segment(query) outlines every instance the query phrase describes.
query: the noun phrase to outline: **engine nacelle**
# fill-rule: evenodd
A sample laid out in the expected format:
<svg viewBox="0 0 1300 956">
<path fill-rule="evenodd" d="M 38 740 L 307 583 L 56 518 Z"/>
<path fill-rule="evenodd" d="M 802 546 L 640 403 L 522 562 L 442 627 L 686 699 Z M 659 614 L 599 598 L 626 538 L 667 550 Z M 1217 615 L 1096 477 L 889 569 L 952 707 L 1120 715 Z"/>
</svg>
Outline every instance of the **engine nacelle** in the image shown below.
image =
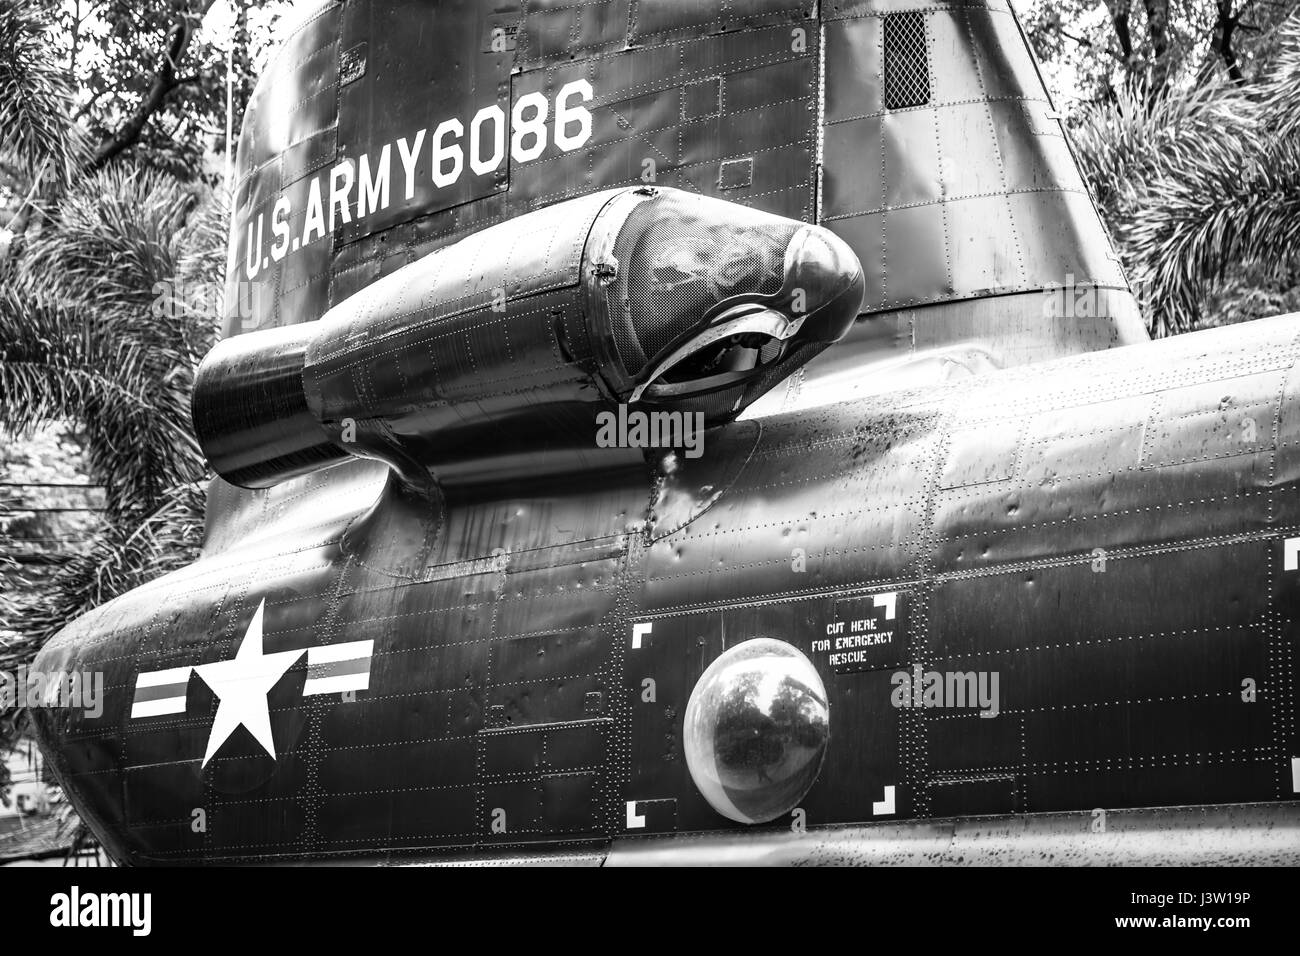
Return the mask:
<svg viewBox="0 0 1300 956">
<path fill-rule="evenodd" d="M 597 416 L 625 405 L 701 416 L 706 426 L 724 425 L 809 359 L 845 335 L 858 315 L 864 291 L 862 267 L 849 247 L 827 230 L 714 199 L 670 189 L 638 188 L 591 194 L 495 225 L 405 266 L 334 307 L 318 322 L 252 332 L 221 342 L 199 368 L 193 411 L 196 433 L 215 471 L 235 485 L 260 488 L 354 456 L 385 460 L 406 476 L 429 475 L 442 485 L 523 478 L 609 463 L 607 450 L 596 447 Z"/>
</svg>

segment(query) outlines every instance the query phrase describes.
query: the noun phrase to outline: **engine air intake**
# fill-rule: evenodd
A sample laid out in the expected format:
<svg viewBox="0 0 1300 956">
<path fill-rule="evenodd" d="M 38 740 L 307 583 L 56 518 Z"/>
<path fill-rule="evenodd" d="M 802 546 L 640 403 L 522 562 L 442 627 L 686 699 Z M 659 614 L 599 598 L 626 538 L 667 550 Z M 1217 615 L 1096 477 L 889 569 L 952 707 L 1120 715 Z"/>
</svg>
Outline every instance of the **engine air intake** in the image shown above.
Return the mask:
<svg viewBox="0 0 1300 956">
<path fill-rule="evenodd" d="M 417 260 L 342 302 L 317 323 L 247 333 L 218 344 L 199 369 L 193 417 L 203 450 L 221 477 L 243 487 L 263 487 L 352 456 L 384 459 L 407 477 L 428 476 L 443 484 L 519 478 L 610 461 L 595 444 L 596 415 L 625 403 L 702 414 L 708 427 L 728 423 L 765 392 L 848 331 L 857 316 L 864 290 L 863 270 L 851 250 L 828 231 L 711 198 L 665 189 L 639 188 L 600 193 L 549 207 L 490 228 Z"/>
</svg>

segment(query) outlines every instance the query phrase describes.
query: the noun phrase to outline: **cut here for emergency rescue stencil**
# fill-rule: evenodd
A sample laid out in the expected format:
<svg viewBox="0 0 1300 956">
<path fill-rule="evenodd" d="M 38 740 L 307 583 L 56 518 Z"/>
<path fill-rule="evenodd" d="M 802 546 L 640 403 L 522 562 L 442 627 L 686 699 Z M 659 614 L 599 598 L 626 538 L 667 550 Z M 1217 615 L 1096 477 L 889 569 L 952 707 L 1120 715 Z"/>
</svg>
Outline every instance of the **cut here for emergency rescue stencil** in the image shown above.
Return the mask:
<svg viewBox="0 0 1300 956">
<path fill-rule="evenodd" d="M 469 122 L 467 149 L 465 123 L 455 118 L 444 120 L 430 132 L 427 128 L 382 147 L 375 159 L 370 152 L 341 162 L 310 181 L 301 235 L 292 235 L 293 204 L 286 195 L 280 195 L 269 214 L 261 213 L 247 222 L 245 277 L 251 281 L 270 265 L 332 233 L 338 227 L 387 209 L 392 201 L 395 162 L 400 165 L 405 201 L 413 200 L 416 193 L 416 170 L 421 155 L 427 148 L 432 154 L 431 180 L 438 189 L 450 188 L 461 179 L 467 164 L 474 175 L 483 176 L 498 170 L 505 159 L 507 126 L 504 110 L 496 104 L 480 109 Z M 595 97 L 591 84 L 585 79 L 566 83 L 556 94 L 553 112 L 550 100 L 541 92 L 528 93 L 515 101 L 510 118 L 510 158 L 518 164 L 537 160 L 545 152 L 552 134 L 556 147 L 566 153 L 584 146 L 592 135 L 592 115 L 585 105 Z"/>
<path fill-rule="evenodd" d="M 810 651 L 815 656 L 822 655 L 827 664 L 838 672 L 848 672 L 865 669 L 893 662 L 897 646 L 894 640 L 898 613 L 898 593 L 892 592 L 867 596 L 871 613 L 858 613 L 826 623 L 825 636 L 811 640 Z"/>
</svg>

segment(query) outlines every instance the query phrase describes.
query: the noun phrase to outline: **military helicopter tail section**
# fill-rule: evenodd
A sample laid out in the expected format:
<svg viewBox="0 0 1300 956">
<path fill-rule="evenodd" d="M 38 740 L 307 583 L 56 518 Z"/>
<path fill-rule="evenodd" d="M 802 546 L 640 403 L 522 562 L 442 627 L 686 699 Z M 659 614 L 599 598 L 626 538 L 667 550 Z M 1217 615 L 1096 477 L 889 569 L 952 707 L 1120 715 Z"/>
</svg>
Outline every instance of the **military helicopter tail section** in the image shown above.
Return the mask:
<svg viewBox="0 0 1300 956">
<path fill-rule="evenodd" d="M 498 860 L 819 862 L 963 859 L 966 846 L 1003 862 L 1154 860 L 1152 832 L 1193 833 L 1206 858 L 1299 859 L 1295 617 L 1300 586 L 1298 319 L 1294 316 L 1151 343 L 1011 6 L 1000 0 L 924 5 L 906 0 L 605 0 L 591 3 L 351 0 L 318 4 L 260 80 L 241 137 L 224 340 L 202 364 L 195 396 L 195 430 L 215 470 L 201 560 L 72 621 L 39 655 L 44 672 L 105 672 L 104 713 L 38 708 L 39 735 L 74 804 L 118 860 L 133 863 Z M 1111 814 L 1131 840 L 1084 843 Z"/>
<path fill-rule="evenodd" d="M 866 290 L 855 362 L 977 341 L 1007 365 L 1144 340 L 1140 318 L 1014 12 L 1005 0 L 970 0 L 938 6 L 895 2 L 772 0 L 739 6 L 719 0 L 622 0 L 580 5 L 355 1 L 324 3 L 288 40 L 254 93 L 241 138 L 226 333 L 311 321 L 385 275 L 498 222 L 603 189 L 653 184 L 698 193 L 833 230 L 864 265 Z M 1086 314 L 1043 314 L 1043 289 L 1096 289 L 1097 306 Z"/>
</svg>

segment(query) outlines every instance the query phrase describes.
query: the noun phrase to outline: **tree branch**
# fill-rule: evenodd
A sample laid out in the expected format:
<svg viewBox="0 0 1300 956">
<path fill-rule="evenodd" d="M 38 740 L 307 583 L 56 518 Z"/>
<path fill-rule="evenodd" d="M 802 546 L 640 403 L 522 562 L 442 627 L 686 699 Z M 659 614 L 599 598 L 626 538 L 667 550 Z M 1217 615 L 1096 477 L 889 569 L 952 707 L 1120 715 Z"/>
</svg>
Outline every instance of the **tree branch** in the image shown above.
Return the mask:
<svg viewBox="0 0 1300 956">
<path fill-rule="evenodd" d="M 184 13 L 169 32 L 167 49 L 150 87 L 133 114 L 116 132 L 99 144 L 87 166 L 88 170 L 97 170 L 134 145 L 139 139 L 150 120 L 162 109 L 169 94 L 190 78 L 178 79 L 177 73 L 198 27 L 215 0 L 201 0 L 198 10 Z"/>
<path fill-rule="evenodd" d="M 1133 56 L 1133 44 L 1129 21 L 1130 17 L 1130 9 L 1127 0 L 1121 4 L 1117 5 L 1107 4 L 1115 34 L 1119 44 L 1121 61 L 1127 66 L 1131 63 Z"/>
<path fill-rule="evenodd" d="M 1168 16 L 1168 5 L 1166 0 L 1144 0 L 1144 6 L 1147 17 L 1147 27 L 1152 53 L 1149 97 L 1152 102 L 1161 97 L 1168 85 L 1170 69 L 1170 46 Z"/>
<path fill-rule="evenodd" d="M 1236 84 L 1245 84 L 1245 78 L 1232 44 L 1234 31 L 1239 27 L 1241 13 L 1234 15 L 1232 11 L 1232 0 L 1217 0 L 1217 17 L 1212 45 L 1226 66 L 1230 77 Z"/>
</svg>

